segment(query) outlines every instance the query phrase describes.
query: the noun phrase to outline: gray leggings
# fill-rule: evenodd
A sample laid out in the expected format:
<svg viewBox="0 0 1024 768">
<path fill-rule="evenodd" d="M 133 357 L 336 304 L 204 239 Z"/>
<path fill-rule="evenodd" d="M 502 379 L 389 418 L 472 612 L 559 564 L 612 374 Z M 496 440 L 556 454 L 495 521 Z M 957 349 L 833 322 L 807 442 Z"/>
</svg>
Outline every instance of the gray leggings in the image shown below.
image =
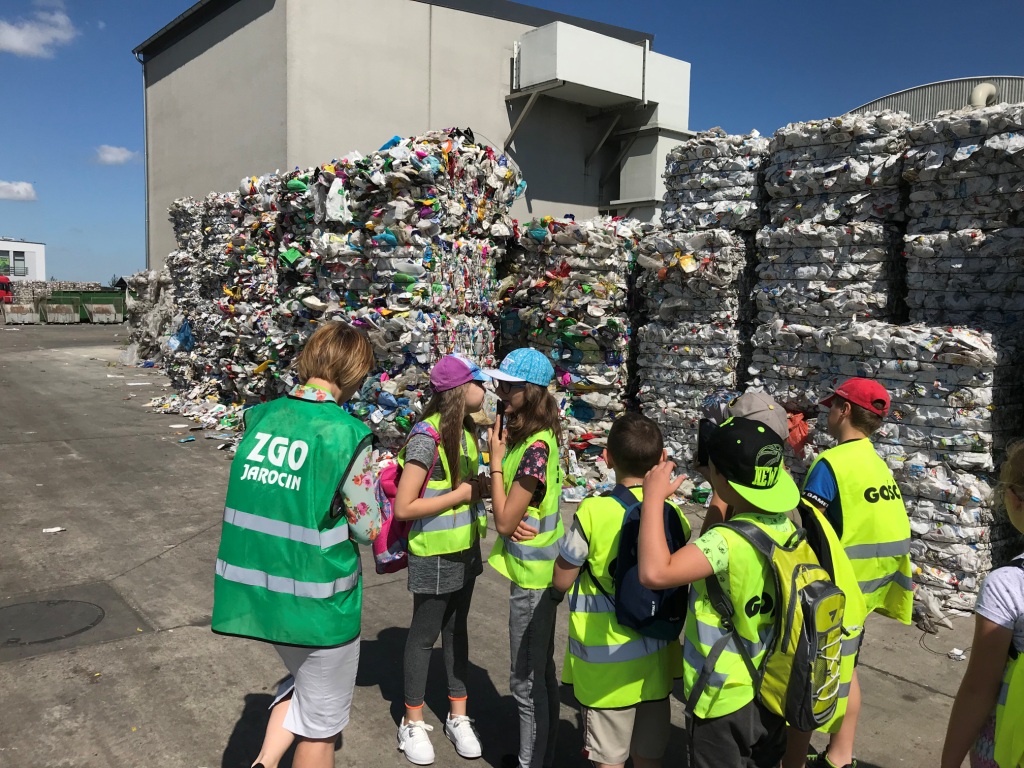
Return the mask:
<svg viewBox="0 0 1024 768">
<path fill-rule="evenodd" d="M 470 578 L 464 586 L 456 592 L 438 595 L 414 593 L 414 608 L 412 621 L 407 637 L 404 655 L 405 700 L 406 706 L 417 707 L 423 704 L 431 652 L 439 634 L 442 639 L 443 654 L 448 683 L 448 695 L 452 698 L 461 698 L 467 696 L 465 683 L 468 667 L 468 636 L 467 621 L 476 578 Z"/>
</svg>

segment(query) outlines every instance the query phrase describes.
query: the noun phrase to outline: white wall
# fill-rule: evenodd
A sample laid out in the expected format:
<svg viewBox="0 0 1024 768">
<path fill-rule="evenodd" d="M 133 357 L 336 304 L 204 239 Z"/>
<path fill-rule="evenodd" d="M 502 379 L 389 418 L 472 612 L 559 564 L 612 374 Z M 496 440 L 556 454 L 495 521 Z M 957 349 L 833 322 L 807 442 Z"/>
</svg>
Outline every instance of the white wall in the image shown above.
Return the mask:
<svg viewBox="0 0 1024 768">
<path fill-rule="evenodd" d="M 286 167 L 285 0 L 249 0 L 236 4 L 164 52 L 155 55 L 145 66 L 147 120 L 146 133 L 150 268 L 159 268 L 176 243 L 166 210 L 172 201 L 185 195 L 200 198 L 213 191 L 222 193 L 236 189 L 243 176 Z"/>
<path fill-rule="evenodd" d="M 166 210 L 175 198 L 234 190 L 243 176 L 323 163 L 356 150 L 368 154 L 396 135 L 409 136 L 447 127 L 469 128 L 498 150 L 528 99 L 505 101 L 510 89 L 510 63 L 515 42 L 532 26 L 405 0 L 249 0 L 235 5 L 146 63 L 149 267 L 158 268 L 175 245 Z M 572 212 L 581 217 L 595 216 L 603 202 L 619 196 L 617 174 L 603 190 L 599 182 L 619 148 L 610 141 L 588 167 L 584 161 L 603 133 L 608 119 L 586 119 L 593 109 L 541 95 L 507 151 L 521 167 L 529 187 L 512 211 L 518 219 Z"/>
<path fill-rule="evenodd" d="M 31 281 L 47 281 L 45 257 L 45 244 L 5 240 L 0 240 L 0 257 L 6 255 L 9 267 L 6 273 L 12 282 Z M 15 261 L 14 256 L 15 252 L 24 252 L 27 275 L 14 275 Z M 0 258 L 0 263 L 4 260 Z"/>
</svg>

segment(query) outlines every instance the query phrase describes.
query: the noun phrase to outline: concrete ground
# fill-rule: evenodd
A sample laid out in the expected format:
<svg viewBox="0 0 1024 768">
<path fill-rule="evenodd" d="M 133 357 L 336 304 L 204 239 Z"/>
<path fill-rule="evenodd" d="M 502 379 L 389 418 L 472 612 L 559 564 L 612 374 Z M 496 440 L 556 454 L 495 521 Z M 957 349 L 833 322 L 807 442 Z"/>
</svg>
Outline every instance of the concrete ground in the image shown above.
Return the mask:
<svg viewBox="0 0 1024 768">
<path fill-rule="evenodd" d="M 0 327 L 0 501 L 4 530 L 0 554 L 0 764 L 3 768 L 144 766 L 248 768 L 259 747 L 268 704 L 284 670 L 274 650 L 261 643 L 215 636 L 210 630 L 212 579 L 229 458 L 200 433 L 170 427 L 182 418 L 149 413 L 143 406 L 153 395 L 170 392 L 160 371 L 118 368 L 115 362 L 127 332 L 124 327 Z M 970 645 L 971 620 L 955 619 L 955 629 L 933 636 L 881 619 L 870 622 L 860 667 L 865 699 L 856 750 L 863 766 L 922 768 L 937 763 L 953 696 L 967 664 L 947 659 L 947 650 Z M 366 561 L 362 655 L 351 721 L 337 755 L 337 766 L 408 766 L 395 747 L 395 725 L 401 709 L 401 657 L 411 605 L 403 574 L 377 577 Z M 517 718 L 508 689 L 507 582 L 488 569 L 476 587 L 471 626 L 471 712 L 483 737 L 484 755 L 478 765 L 498 766 L 501 755 L 517 747 Z M 433 660 L 427 705 L 439 767 L 463 764 L 440 729 L 447 710 L 440 649 Z M 583 766 L 578 715 L 570 689 L 563 689 L 558 766 Z M 685 764 L 684 722 L 678 689 L 673 701 L 673 741 L 665 766 Z M 558 626 L 556 661 L 560 669 L 566 641 L 565 607 Z M 192 443 L 177 442 L 190 434 L 200 437 Z"/>
</svg>

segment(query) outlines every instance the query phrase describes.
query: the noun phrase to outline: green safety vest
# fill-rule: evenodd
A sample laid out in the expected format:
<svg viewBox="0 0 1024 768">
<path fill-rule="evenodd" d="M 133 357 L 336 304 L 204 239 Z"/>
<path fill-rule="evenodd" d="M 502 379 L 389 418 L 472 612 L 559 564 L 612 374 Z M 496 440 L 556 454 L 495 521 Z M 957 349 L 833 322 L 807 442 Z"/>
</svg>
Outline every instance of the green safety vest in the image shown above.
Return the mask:
<svg viewBox="0 0 1024 768">
<path fill-rule="evenodd" d="M 1024 765 L 1024 666 L 1021 662 L 1020 654 L 1016 654 L 1007 663 L 996 708 L 995 745 L 994 758 L 1000 768 L 1017 768 Z"/>
<path fill-rule="evenodd" d="M 1010 656 L 1007 662 L 996 707 L 995 741 L 994 759 L 1000 768 L 1017 768 L 1024 765 L 1024 663 L 1021 663 L 1021 655 L 1011 641 Z M 1018 567 L 1024 569 L 1024 560 L 1015 558 L 1010 567 Z"/>
<path fill-rule="evenodd" d="M 587 566 L 581 570 L 569 594 L 570 617 L 569 634 L 562 679 L 567 684 L 573 685 L 576 698 L 584 706 L 592 708 L 617 708 L 633 706 L 643 701 L 656 701 L 666 698 L 671 692 L 674 679 L 682 676 L 683 671 L 681 646 L 677 640 L 666 641 L 644 636 L 632 629 L 621 626 L 615 619 L 615 605 L 594 583 L 597 578 L 608 594 L 614 594 L 614 581 L 610 568 L 617 555 L 624 513 L 622 505 L 612 497 L 594 496 L 583 500 L 575 516 L 589 544 Z M 688 540 L 691 526 L 677 507 Z M 642 488 L 630 488 L 633 494 L 642 501 Z"/>
<path fill-rule="evenodd" d="M 824 451 L 811 466 L 808 477 L 819 461 L 826 460 L 834 474 L 842 507 L 843 520 L 841 541 L 854 568 L 869 613 L 874 611 L 909 625 L 911 621 L 913 598 L 912 569 L 910 558 L 910 524 L 901 494 L 890 469 L 877 454 L 868 438 L 850 441 Z"/>
<path fill-rule="evenodd" d="M 743 642 L 755 668 L 760 669 L 765 654 L 774 638 L 774 611 L 778 608 L 771 565 L 740 535 L 724 527 L 716 527 L 729 549 L 727 583 L 722 585 L 727 597 L 732 600 L 734 607 L 733 625 Z M 683 648 L 685 697 L 689 696 L 702 672 L 706 660 L 716 642 L 722 637 L 730 634 L 709 597 L 705 580 L 701 579 L 690 585 L 689 606 L 685 622 Z M 747 665 L 732 639 L 726 646 L 716 663 L 707 683 L 691 714 L 702 719 L 721 717 L 736 711 L 754 700 L 754 686 Z M 789 525 L 789 531 L 782 536 L 762 523 L 760 515 L 744 513 L 730 518 L 755 524 L 780 545 L 785 543 L 796 529 Z M 770 610 L 761 613 L 770 604 Z"/>
<path fill-rule="evenodd" d="M 246 429 L 232 463 L 216 569 L 212 629 L 218 633 L 255 638 L 276 643 L 318 647 L 338 646 L 355 638 L 360 634 L 361 574 L 358 546 L 351 540 L 345 515 L 332 516 L 332 500 L 364 443 L 370 440 L 370 430 L 331 400 L 320 403 L 287 396 L 247 410 Z"/>
<path fill-rule="evenodd" d="M 470 504 L 463 504 L 435 515 L 417 519 L 413 523 L 408 538 L 409 552 L 419 556 L 430 556 L 461 552 L 470 548 L 477 537 L 485 535 L 487 522 L 485 507 L 481 502 Z M 480 463 L 476 441 L 469 431 L 463 429 L 464 451 L 460 451 L 460 478 L 467 480 L 477 475 Z M 442 445 L 437 443 L 438 460 L 446 473 L 444 479 L 438 480 L 429 479 L 422 498 L 438 497 L 452 491 L 450 463 Z M 440 414 L 435 414 L 424 420 L 439 433 Z M 398 466 L 405 467 L 405 451 L 403 447 L 397 458 Z"/>
<path fill-rule="evenodd" d="M 539 507 L 529 507 L 523 522 L 537 529 L 538 533 L 533 539 L 516 543 L 509 537 L 499 536 L 488 558 L 489 565 L 524 589 L 543 589 L 551 586 L 554 564 L 564 529 L 559 510 L 562 480 L 557 443 L 552 430 L 545 430 L 530 436 L 507 452 L 502 461 L 502 478 L 506 496 L 510 491 L 517 469 L 528 447 L 538 441 L 544 442 L 548 448 L 545 494 Z"/>
</svg>

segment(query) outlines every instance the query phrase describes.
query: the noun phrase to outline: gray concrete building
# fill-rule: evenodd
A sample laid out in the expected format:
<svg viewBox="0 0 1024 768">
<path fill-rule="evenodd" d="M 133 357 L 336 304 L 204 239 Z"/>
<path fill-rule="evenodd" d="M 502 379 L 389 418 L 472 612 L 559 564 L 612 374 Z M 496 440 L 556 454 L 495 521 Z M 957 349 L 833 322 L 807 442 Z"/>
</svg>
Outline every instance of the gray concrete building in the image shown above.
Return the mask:
<svg viewBox="0 0 1024 768">
<path fill-rule="evenodd" d="M 910 88 L 876 99 L 849 112 L 862 113 L 887 109 L 907 112 L 914 121 L 924 121 L 933 118 L 941 111 L 960 109 L 970 106 L 981 107 L 1002 103 L 1024 103 L 1024 76 L 990 76 L 962 78 L 931 83 Z"/>
<path fill-rule="evenodd" d="M 353 151 L 370 152 L 395 135 L 409 136 L 444 127 L 471 127 L 479 139 L 507 152 L 519 165 L 530 187 L 513 212 L 516 216 L 613 213 L 655 219 L 665 191 L 661 177 L 667 149 L 688 136 L 690 64 L 653 52 L 653 35 L 500 0 L 202 0 L 134 50 L 144 72 L 147 191 L 147 264 L 156 269 L 175 245 L 166 207 L 176 198 L 232 190 L 244 176 L 323 163 Z"/>
</svg>

